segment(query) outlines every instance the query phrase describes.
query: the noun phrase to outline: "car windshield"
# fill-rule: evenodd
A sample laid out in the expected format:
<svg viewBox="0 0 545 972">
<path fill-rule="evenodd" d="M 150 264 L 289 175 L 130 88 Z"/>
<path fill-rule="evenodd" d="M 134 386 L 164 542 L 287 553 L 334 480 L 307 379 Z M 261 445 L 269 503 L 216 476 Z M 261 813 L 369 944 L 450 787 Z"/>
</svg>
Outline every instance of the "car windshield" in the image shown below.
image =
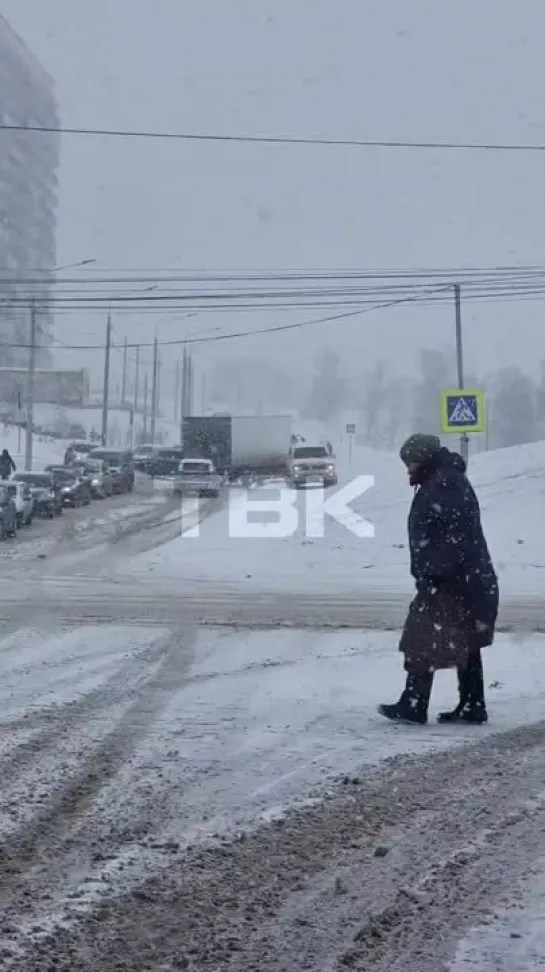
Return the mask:
<svg viewBox="0 0 545 972">
<path fill-rule="evenodd" d="M 328 457 L 328 453 L 325 447 L 321 446 L 306 446 L 304 447 L 296 447 L 293 451 L 293 457 L 296 459 L 319 458 L 324 458 Z"/>
<path fill-rule="evenodd" d="M 8 484 L 7 489 L 8 493 L 11 495 L 16 495 L 17 493 L 17 485 L 15 484 Z"/>
<path fill-rule="evenodd" d="M 79 442 L 73 442 L 71 448 L 75 451 L 81 453 L 89 453 L 94 447 L 93 443 Z"/>
<path fill-rule="evenodd" d="M 181 464 L 181 471 L 184 473 L 199 473 L 206 474 L 210 472 L 210 467 L 209 463 L 196 461 L 194 462 L 186 461 Z"/>
<path fill-rule="evenodd" d="M 0 487 L 0 505 L 4 505 L 9 502 L 9 494 L 6 488 L 4 487 Z"/>
<path fill-rule="evenodd" d="M 101 451 L 99 452 L 94 452 L 91 458 L 103 460 L 111 465 L 118 465 L 118 466 L 122 464 L 123 458 L 121 454 L 114 452 Z"/>
<path fill-rule="evenodd" d="M 32 486 L 47 488 L 51 487 L 51 481 L 49 476 L 44 474 L 26 473 L 21 473 L 14 476 L 14 479 L 19 482 L 27 483 Z"/>
<path fill-rule="evenodd" d="M 159 458 L 164 459 L 179 459 L 182 453 L 181 449 L 170 448 L 172 449 L 161 449 L 159 452 Z"/>
<path fill-rule="evenodd" d="M 73 482 L 77 478 L 75 473 L 70 470 L 66 470 L 62 468 L 55 468 L 51 471 L 55 478 L 68 482 Z"/>
</svg>

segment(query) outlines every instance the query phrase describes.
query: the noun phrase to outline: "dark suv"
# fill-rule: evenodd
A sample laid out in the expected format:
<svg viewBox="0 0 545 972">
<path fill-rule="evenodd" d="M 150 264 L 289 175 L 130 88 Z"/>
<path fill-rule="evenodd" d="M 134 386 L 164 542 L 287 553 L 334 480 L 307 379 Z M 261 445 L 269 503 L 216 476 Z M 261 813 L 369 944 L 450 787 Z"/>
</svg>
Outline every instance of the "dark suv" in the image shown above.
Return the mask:
<svg viewBox="0 0 545 972">
<path fill-rule="evenodd" d="M 113 492 L 117 493 L 132 492 L 134 488 L 135 474 L 135 468 L 132 453 L 127 451 L 118 451 L 100 447 L 92 450 L 88 458 L 92 460 L 96 459 L 103 461 L 105 466 L 112 476 L 113 482 Z"/>
</svg>

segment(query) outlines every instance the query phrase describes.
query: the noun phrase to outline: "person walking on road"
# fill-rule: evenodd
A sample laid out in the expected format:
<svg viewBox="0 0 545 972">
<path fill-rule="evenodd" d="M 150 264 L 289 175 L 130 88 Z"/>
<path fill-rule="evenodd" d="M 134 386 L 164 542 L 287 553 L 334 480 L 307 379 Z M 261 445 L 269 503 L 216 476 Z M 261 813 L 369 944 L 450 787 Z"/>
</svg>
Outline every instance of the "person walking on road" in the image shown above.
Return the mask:
<svg viewBox="0 0 545 972">
<path fill-rule="evenodd" d="M 456 666 L 458 675 L 459 701 L 454 710 L 440 713 L 439 722 L 487 723 L 481 650 L 493 642 L 499 604 L 499 585 L 482 527 L 478 500 L 466 474 L 466 464 L 462 456 L 443 447 L 436 435 L 414 434 L 402 446 L 400 454 L 415 492 L 408 519 L 408 531 L 411 571 L 416 587 L 416 595 L 411 604 L 398 647 L 405 657 L 406 685 L 398 703 L 379 705 L 379 713 L 391 720 L 426 724 L 434 671 Z"/>
<path fill-rule="evenodd" d="M 0 478 L 5 481 L 5 480 L 9 479 L 12 473 L 16 472 L 16 466 L 12 458 L 7 449 L 4 448 L 0 456 Z"/>
</svg>

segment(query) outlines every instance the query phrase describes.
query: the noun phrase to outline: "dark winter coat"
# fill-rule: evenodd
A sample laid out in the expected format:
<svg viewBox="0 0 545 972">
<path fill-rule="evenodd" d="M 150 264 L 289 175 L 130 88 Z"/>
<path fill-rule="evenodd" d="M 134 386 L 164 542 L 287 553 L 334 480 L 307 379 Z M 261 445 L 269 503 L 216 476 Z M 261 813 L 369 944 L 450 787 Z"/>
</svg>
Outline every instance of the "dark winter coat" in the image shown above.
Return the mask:
<svg viewBox="0 0 545 972">
<path fill-rule="evenodd" d="M 0 475 L 2 479 L 8 479 L 11 475 L 11 473 L 16 471 L 16 466 L 11 456 L 7 450 L 4 450 L 0 455 Z"/>
<path fill-rule="evenodd" d="M 420 484 L 415 494 L 408 519 L 411 571 L 418 592 L 410 607 L 400 643 L 408 670 L 437 669 L 464 666 L 469 651 L 482 648 L 492 643 L 498 611 L 499 597 L 498 582 L 482 528 L 479 502 L 465 473 L 466 465 L 461 456 L 443 448 L 421 469 Z"/>
</svg>

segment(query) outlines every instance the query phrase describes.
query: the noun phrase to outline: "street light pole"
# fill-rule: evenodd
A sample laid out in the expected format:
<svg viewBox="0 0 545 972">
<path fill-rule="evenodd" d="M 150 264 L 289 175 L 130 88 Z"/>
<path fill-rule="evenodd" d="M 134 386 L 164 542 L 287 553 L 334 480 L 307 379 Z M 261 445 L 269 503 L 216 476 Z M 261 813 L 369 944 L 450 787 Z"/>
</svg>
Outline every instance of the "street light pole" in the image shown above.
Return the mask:
<svg viewBox="0 0 545 972">
<path fill-rule="evenodd" d="M 27 378 L 26 425 L 25 460 L 25 471 L 32 471 L 33 437 L 34 413 L 35 373 L 37 332 L 37 325 L 36 304 L 33 298 L 30 307 L 30 341 Z"/>
</svg>

